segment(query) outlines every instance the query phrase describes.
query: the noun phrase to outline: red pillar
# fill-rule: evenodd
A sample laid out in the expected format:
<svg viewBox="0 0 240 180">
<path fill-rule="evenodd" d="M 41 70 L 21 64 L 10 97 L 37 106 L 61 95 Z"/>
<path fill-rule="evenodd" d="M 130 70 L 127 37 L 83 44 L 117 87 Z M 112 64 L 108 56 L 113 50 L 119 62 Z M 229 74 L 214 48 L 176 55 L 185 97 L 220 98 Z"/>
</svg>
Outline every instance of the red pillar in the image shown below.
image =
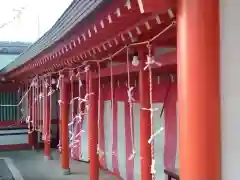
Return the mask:
<svg viewBox="0 0 240 180">
<path fill-rule="evenodd" d="M 219 4 L 218 0 L 179 0 L 178 9 L 177 24 L 178 32 L 177 30 L 178 54 L 178 91 L 180 138 L 180 180 L 220 180 L 221 169 L 220 148 L 220 109 L 219 60 Z"/>
<path fill-rule="evenodd" d="M 31 88 L 32 96 L 32 104 L 31 108 L 32 112 L 32 116 L 30 120 L 33 122 L 31 124 L 33 129 L 33 127 L 36 127 L 36 100 L 35 102 L 36 96 L 36 88 L 34 87 Z M 35 130 L 34 129 L 31 133 L 33 145 L 33 149 L 36 149 L 34 150 L 38 149 L 38 132 Z"/>
<path fill-rule="evenodd" d="M 51 160 L 51 151 L 50 130 L 50 126 L 51 128 L 50 121 L 51 123 L 50 118 L 51 118 L 50 115 L 51 115 L 50 110 L 50 105 L 51 107 L 50 100 L 51 96 L 48 96 L 48 93 L 49 87 L 45 87 L 45 86 L 43 87 L 44 93 L 44 109 L 43 113 L 44 128 L 43 135 L 45 136 L 44 143 L 44 159 L 47 160 Z M 47 82 L 50 84 L 51 84 L 51 82 Z"/>
<path fill-rule="evenodd" d="M 98 180 L 99 178 L 99 160 L 97 152 L 98 134 L 98 123 L 97 125 L 98 119 L 98 95 L 97 82 L 94 82 L 93 78 L 92 80 L 92 73 L 90 72 L 88 72 L 87 79 L 89 84 L 88 85 L 88 93 L 94 93 L 89 96 L 89 101 L 88 120 L 88 124 L 89 148 L 90 164 L 89 168 L 90 176 L 90 180 Z"/>
<path fill-rule="evenodd" d="M 31 121 L 33 117 L 32 114 L 33 116 L 32 111 L 32 90 L 30 90 L 28 94 L 28 116 L 30 117 L 29 120 Z M 28 135 L 28 142 L 31 148 L 34 149 L 34 142 L 33 135 L 34 134 L 30 133 Z M 29 132 L 33 131 L 32 130 L 32 126 L 31 123 L 29 123 L 28 128 L 29 128 Z"/>
<path fill-rule="evenodd" d="M 151 168 L 151 146 L 148 142 L 148 141 L 151 136 L 151 126 L 150 111 L 140 109 L 140 133 L 141 131 L 140 140 L 140 148 L 141 164 L 141 180 L 150 180 L 152 179 Z M 148 71 L 144 71 L 144 68 L 146 59 L 146 55 L 144 52 L 140 51 L 139 52 L 140 65 L 139 80 L 139 90 L 140 104 L 141 108 L 145 108 L 149 109 L 150 107 L 149 84 L 149 75 Z"/>
<path fill-rule="evenodd" d="M 69 112 L 70 94 L 70 84 L 68 79 L 66 78 L 68 77 L 62 77 L 61 81 L 60 92 L 60 98 L 61 102 L 60 104 L 60 108 L 61 114 L 60 112 L 61 124 L 61 138 L 62 152 L 61 150 L 62 155 L 62 159 L 61 163 L 63 171 L 63 174 L 66 175 L 70 174 L 69 157 L 69 139 L 68 124 Z"/>
</svg>

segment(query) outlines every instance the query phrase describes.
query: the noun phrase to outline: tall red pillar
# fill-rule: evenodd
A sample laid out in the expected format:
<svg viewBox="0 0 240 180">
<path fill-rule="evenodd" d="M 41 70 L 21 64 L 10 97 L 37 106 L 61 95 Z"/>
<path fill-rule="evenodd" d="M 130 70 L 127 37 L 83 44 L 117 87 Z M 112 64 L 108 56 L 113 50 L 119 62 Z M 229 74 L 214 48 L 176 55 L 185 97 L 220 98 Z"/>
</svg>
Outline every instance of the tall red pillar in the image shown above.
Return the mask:
<svg viewBox="0 0 240 180">
<path fill-rule="evenodd" d="M 44 85 L 43 89 L 44 97 L 44 107 L 43 115 L 44 127 L 43 136 L 45 137 L 44 140 L 44 159 L 47 160 L 51 160 L 51 144 L 50 135 L 50 131 L 51 123 L 50 125 L 51 119 L 51 115 L 50 110 L 51 102 L 50 100 L 51 96 L 48 96 L 48 93 L 49 87 L 48 87 Z M 51 81 L 49 81 L 48 84 L 51 84 Z"/>
<path fill-rule="evenodd" d="M 30 89 L 28 95 L 28 111 L 29 121 L 31 121 L 32 121 L 33 116 L 32 109 L 32 89 Z M 31 133 L 29 133 L 28 136 L 28 142 L 30 146 L 33 150 L 35 149 L 34 144 L 33 134 Z M 31 132 L 32 130 L 32 124 L 29 122 L 28 127 L 30 129 L 27 131 Z"/>
<path fill-rule="evenodd" d="M 70 174 L 69 157 L 69 139 L 68 124 L 69 112 L 70 94 L 70 84 L 68 79 L 66 76 L 68 75 L 65 75 L 65 76 L 61 78 L 60 93 L 60 108 L 61 114 L 60 112 L 61 124 L 61 142 L 62 150 L 61 148 L 62 159 L 61 163 L 63 171 L 63 174 L 66 175 Z"/>
<path fill-rule="evenodd" d="M 180 138 L 180 180 L 220 180 L 221 169 L 220 138 L 220 99 L 219 70 L 220 66 L 219 59 L 219 0 L 179 0 L 177 20 L 177 37 L 178 47 L 177 51 L 178 63 L 178 91 Z"/>
<path fill-rule="evenodd" d="M 139 51 L 140 66 L 139 79 L 139 87 L 140 107 L 141 107 L 140 114 L 140 133 L 141 131 L 140 140 L 140 148 L 141 164 L 141 180 L 150 180 L 152 179 L 151 168 L 151 146 L 148 142 L 148 141 L 151 136 L 151 124 L 150 111 L 144 110 L 141 108 L 145 108 L 149 109 L 150 108 L 149 83 L 149 75 L 148 71 L 145 71 L 144 68 L 146 59 L 146 55 L 144 51 Z"/>
<path fill-rule="evenodd" d="M 32 123 L 31 123 L 33 131 L 31 133 L 33 145 L 32 147 L 34 150 L 38 149 L 39 145 L 38 147 L 38 133 L 34 127 L 36 127 L 36 118 L 37 120 L 36 115 L 36 88 L 34 87 L 31 88 L 32 96 L 32 100 L 31 98 L 32 103 L 31 107 L 32 113 L 32 118 L 31 116 L 30 121 L 32 121 Z"/>
<path fill-rule="evenodd" d="M 97 151 L 98 137 L 98 123 L 97 125 L 98 119 L 98 95 L 97 82 L 94 82 L 93 78 L 92 77 L 92 73 L 90 72 L 89 71 L 87 75 L 88 85 L 88 93 L 92 93 L 91 94 L 89 97 L 89 101 L 88 120 L 88 131 L 89 143 L 88 141 L 89 147 L 90 165 L 89 164 L 90 180 L 98 180 L 99 178 L 99 160 Z"/>
</svg>

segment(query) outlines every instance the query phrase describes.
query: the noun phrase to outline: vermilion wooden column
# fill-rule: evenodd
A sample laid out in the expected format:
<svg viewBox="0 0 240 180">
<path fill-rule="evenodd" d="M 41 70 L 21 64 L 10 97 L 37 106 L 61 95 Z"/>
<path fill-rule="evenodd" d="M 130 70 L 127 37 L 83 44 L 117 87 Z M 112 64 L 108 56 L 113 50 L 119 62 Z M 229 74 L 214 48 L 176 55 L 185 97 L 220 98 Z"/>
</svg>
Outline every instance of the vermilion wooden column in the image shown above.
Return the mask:
<svg viewBox="0 0 240 180">
<path fill-rule="evenodd" d="M 51 160 L 51 149 L 50 132 L 50 126 L 51 128 L 50 122 L 51 122 L 50 118 L 51 113 L 50 112 L 50 105 L 51 107 L 50 100 L 51 96 L 48 96 L 48 91 L 49 87 L 46 87 L 45 84 L 43 88 L 44 92 L 44 109 L 43 113 L 44 129 L 43 135 L 45 136 L 44 143 L 44 159 L 47 160 Z M 50 84 L 51 84 L 51 82 L 47 82 Z"/>
<path fill-rule="evenodd" d="M 32 114 L 33 116 L 32 111 L 32 90 L 30 90 L 28 94 L 28 116 L 30 117 L 29 120 L 31 121 L 33 117 Z M 34 142 L 33 135 L 34 134 L 30 133 L 28 135 L 28 142 L 31 148 L 34 149 Z M 32 126 L 31 123 L 29 123 L 28 128 L 29 128 L 29 132 L 33 131 L 32 130 Z"/>
<path fill-rule="evenodd" d="M 148 142 L 148 141 L 151 136 L 151 124 L 150 111 L 140 109 L 140 133 L 141 131 L 140 138 L 140 148 L 141 164 L 141 180 L 150 180 L 152 179 L 151 170 L 151 146 Z M 149 109 L 150 107 L 149 84 L 149 75 L 148 71 L 144 71 L 144 68 L 146 59 L 146 55 L 144 52 L 140 51 L 138 52 L 140 61 L 139 83 L 139 87 L 140 105 L 141 108 L 145 108 Z"/>
<path fill-rule="evenodd" d="M 30 119 L 33 123 L 32 122 L 33 127 L 36 126 L 36 99 L 35 101 L 36 97 L 36 88 L 34 87 L 32 87 L 32 118 Z M 38 132 L 35 130 L 33 130 L 32 133 L 33 144 L 33 148 L 36 150 L 38 147 Z"/>
<path fill-rule="evenodd" d="M 61 122 L 61 136 L 62 154 L 62 159 L 61 163 L 62 163 L 63 174 L 66 175 L 70 174 L 69 157 L 69 139 L 68 124 L 69 112 L 70 94 L 70 85 L 69 80 L 67 77 L 63 77 L 62 79 L 61 77 L 60 96 L 60 101 L 61 101 L 60 105 L 60 109 L 61 113 L 60 112 Z"/>
<path fill-rule="evenodd" d="M 90 180 L 98 180 L 99 178 L 99 160 L 97 152 L 98 136 L 98 123 L 97 125 L 98 119 L 98 93 L 97 82 L 94 82 L 93 78 L 92 80 L 92 73 L 90 72 L 87 73 L 88 87 L 88 93 L 92 93 L 89 97 L 89 101 L 88 120 L 88 131 L 89 143 L 88 141 L 89 146 L 90 166 L 89 165 Z"/>
<path fill-rule="evenodd" d="M 220 153 L 220 109 L 219 60 L 219 4 L 218 0 L 179 0 L 177 21 L 178 35 L 177 33 L 178 51 L 178 91 L 180 138 L 180 180 L 220 180 L 220 168 L 221 164 Z"/>
</svg>

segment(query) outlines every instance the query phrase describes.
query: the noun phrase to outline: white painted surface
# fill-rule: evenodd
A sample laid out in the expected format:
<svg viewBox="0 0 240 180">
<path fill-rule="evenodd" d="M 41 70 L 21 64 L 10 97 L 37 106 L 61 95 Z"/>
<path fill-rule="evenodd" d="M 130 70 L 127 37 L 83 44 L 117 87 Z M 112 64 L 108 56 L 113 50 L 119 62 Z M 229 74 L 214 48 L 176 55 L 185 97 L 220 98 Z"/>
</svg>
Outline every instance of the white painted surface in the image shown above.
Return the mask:
<svg viewBox="0 0 240 180">
<path fill-rule="evenodd" d="M 105 101 L 104 104 L 104 131 L 105 149 L 105 154 L 106 166 L 109 170 L 113 171 L 112 162 L 112 145 L 113 139 L 112 137 L 113 133 L 113 129 L 112 114 L 111 101 Z"/>
<path fill-rule="evenodd" d="M 26 129 L 18 129 L 16 130 L 0 130 L 0 134 L 13 133 L 26 133 L 29 131 Z"/>
<path fill-rule="evenodd" d="M 123 102 L 117 102 L 117 106 L 118 110 L 117 110 L 118 128 L 118 159 L 118 163 L 120 175 L 123 179 L 126 179 L 126 147 L 125 126 L 125 115 L 124 117 L 125 111 L 125 103 Z"/>
<path fill-rule="evenodd" d="M 117 148 L 118 154 L 117 152 L 118 167 L 120 175 L 124 180 L 127 179 L 127 171 L 128 173 L 132 170 L 126 168 L 126 142 L 127 140 L 125 134 L 125 103 L 127 103 L 127 99 L 124 101 L 117 101 L 117 126 L 118 130 L 117 139 Z M 112 112 L 111 101 L 104 101 L 104 136 L 105 150 L 104 152 L 106 165 L 106 169 L 113 171 L 112 157 L 113 153 L 113 131 Z M 134 145 L 136 154 L 133 160 L 134 162 L 134 167 L 133 172 L 134 176 L 132 180 L 141 180 L 140 149 L 140 137 L 141 133 L 140 128 L 140 107 L 139 103 L 133 103 L 134 137 Z M 155 157 L 156 165 L 155 163 L 156 173 L 156 180 L 164 180 L 164 140 L 165 130 L 158 134 L 155 138 L 154 145 Z M 153 121 L 153 132 L 156 132 L 159 128 L 164 127 L 164 113 L 160 119 L 160 114 L 164 103 L 154 103 L 152 108 L 158 108 L 158 111 L 154 112 Z M 89 156 L 87 154 L 88 152 L 88 141 L 87 126 L 86 128 L 87 122 L 87 116 L 84 116 L 84 121 L 83 130 L 85 131 L 81 136 L 81 151 L 84 155 L 84 158 Z"/>
<path fill-rule="evenodd" d="M 140 150 L 140 104 L 134 102 L 133 107 L 134 128 L 134 142 L 136 153 L 134 160 L 134 180 L 140 180 L 141 178 Z M 163 171 L 164 167 L 163 163 L 164 161 L 163 157 L 164 153 L 164 131 L 163 131 L 157 135 L 154 139 L 154 157 L 155 161 L 156 177 L 157 180 L 164 180 L 164 173 Z M 157 131 L 159 128 L 164 127 L 164 112 L 161 119 L 160 115 L 163 104 L 161 103 L 154 103 L 152 108 L 158 108 L 158 111 L 154 112 L 153 117 L 153 133 Z"/>
<path fill-rule="evenodd" d="M 156 172 L 155 176 L 157 180 L 164 180 L 164 131 L 163 129 L 154 139 L 154 152 L 155 166 Z M 157 108 L 159 110 L 153 113 L 153 133 L 157 132 L 160 128 L 164 128 L 164 114 L 163 112 L 161 119 L 160 116 L 162 110 L 163 104 L 164 103 L 154 103 L 153 105 L 153 109 Z"/>
<path fill-rule="evenodd" d="M 68 131 L 69 135 L 69 142 L 70 144 L 74 143 L 72 136 L 73 138 L 73 135 L 72 133 L 74 133 L 74 125 L 72 124 L 73 120 L 73 116 L 72 118 L 73 114 L 73 104 L 70 104 L 69 108 L 68 121 L 68 127 L 69 133 Z M 70 147 L 71 150 L 70 151 L 73 149 L 71 148 Z M 75 134 L 76 136 L 76 133 Z M 72 142 L 71 140 L 72 139 Z"/>
<path fill-rule="evenodd" d="M 240 55 L 239 51 L 240 45 L 240 38 L 239 34 L 240 30 L 240 23 L 239 19 L 240 15 L 240 0 L 220 0 L 220 16 L 221 28 L 220 26 L 221 34 L 221 58 L 220 62 L 221 64 L 220 68 L 221 74 L 221 128 L 222 156 L 222 171 L 222 180 L 240 180 L 239 166 L 240 168 L 240 143 L 239 139 L 240 135 L 240 74 L 240 61 L 239 57 Z"/>
<path fill-rule="evenodd" d="M 27 144 L 28 142 L 28 135 L 10 135 L 8 136 L 1 136 L 0 139 L 0 145 L 7 145 L 22 144 Z"/>
<path fill-rule="evenodd" d="M 25 121 L 27 118 L 29 113 L 28 112 L 28 96 L 25 96 L 25 99 L 24 97 L 21 107 L 22 105 L 21 109 L 21 113 L 22 113 L 20 118 L 21 118 L 22 121 Z M 27 91 L 23 92 L 24 96 L 27 92 L 25 92 Z"/>
<path fill-rule="evenodd" d="M 23 144 L 27 144 L 28 142 L 28 134 L 21 134 L 23 135 L 10 135 L 0 136 L 0 145 L 6 145 Z M 26 132 L 26 133 L 29 131 L 26 129 L 20 129 L 18 130 L 0 130 L 0 134 L 13 133 L 21 133 Z"/>
<path fill-rule="evenodd" d="M 133 113 L 134 129 L 134 143 L 136 154 L 134 160 L 134 180 L 140 180 L 141 178 L 141 173 L 140 168 L 141 170 L 140 153 L 140 104 L 136 103 L 134 103 L 133 106 Z"/>
<path fill-rule="evenodd" d="M 83 125 L 82 128 L 83 132 L 81 134 L 81 145 L 82 159 L 83 161 L 87 161 L 89 160 L 88 145 L 88 124 L 87 115 L 84 115 Z"/>
</svg>

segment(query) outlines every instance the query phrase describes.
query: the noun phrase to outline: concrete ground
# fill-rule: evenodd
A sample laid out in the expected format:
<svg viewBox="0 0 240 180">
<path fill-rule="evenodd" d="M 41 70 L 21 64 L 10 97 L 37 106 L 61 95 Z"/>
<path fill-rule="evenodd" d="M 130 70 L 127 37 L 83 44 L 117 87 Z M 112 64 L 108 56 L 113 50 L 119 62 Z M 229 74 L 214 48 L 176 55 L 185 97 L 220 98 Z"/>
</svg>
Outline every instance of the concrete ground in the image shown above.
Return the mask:
<svg viewBox="0 0 240 180">
<path fill-rule="evenodd" d="M 88 164 L 83 162 L 79 162 L 74 160 L 71 160 L 71 175 L 63 175 L 61 170 L 60 161 L 60 157 L 58 153 L 54 152 L 52 153 L 53 155 L 53 160 L 48 161 L 44 161 L 43 153 L 42 151 L 34 152 L 36 151 L 32 151 L 28 150 L 30 151 L 10 151 L 0 152 L 0 157 L 2 158 L 6 157 L 12 159 L 13 163 L 15 166 L 20 172 L 24 180 L 89 180 Z M 100 171 L 100 180 L 118 180 L 118 178 L 112 176 L 103 171 Z"/>
</svg>

